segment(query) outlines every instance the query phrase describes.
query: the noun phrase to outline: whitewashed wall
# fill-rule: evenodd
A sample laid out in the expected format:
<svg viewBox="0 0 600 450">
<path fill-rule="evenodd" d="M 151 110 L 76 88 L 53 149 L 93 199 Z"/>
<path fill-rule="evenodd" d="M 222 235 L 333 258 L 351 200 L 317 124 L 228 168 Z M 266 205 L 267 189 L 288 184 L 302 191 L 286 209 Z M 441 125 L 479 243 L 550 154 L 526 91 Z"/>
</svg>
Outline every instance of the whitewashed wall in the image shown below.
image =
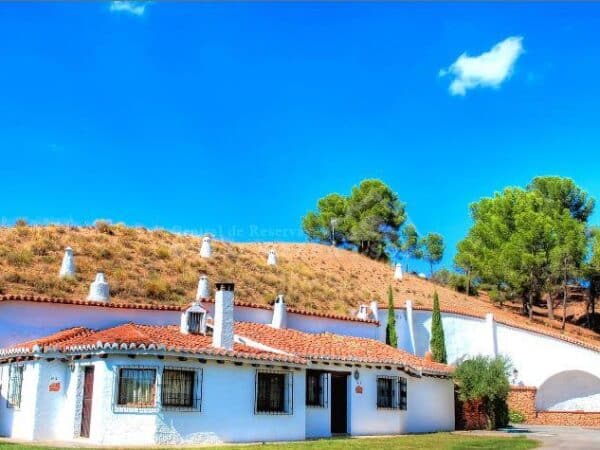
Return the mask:
<svg viewBox="0 0 600 450">
<path fill-rule="evenodd" d="M 333 319 L 288 312 L 287 317 L 287 327 L 298 330 L 311 333 L 320 333 L 327 332 L 349 336 L 363 337 L 377 339 L 379 334 L 379 328 L 376 324 L 365 322 Z M 253 322 L 266 324 L 270 324 L 272 319 L 273 311 L 269 309 L 256 308 L 241 306 L 236 306 L 234 310 L 234 320 L 244 322 Z M 214 311 L 214 303 L 203 303 L 203 305 L 211 315 Z"/>
<path fill-rule="evenodd" d="M 156 325 L 163 325 L 180 324 L 180 311 L 128 309 L 119 308 L 84 306 L 20 301 L 1 301 L 0 306 L 0 348 L 51 334 L 62 329 L 79 326 L 83 326 L 93 329 L 98 329 L 110 327 L 129 322 Z"/>
<path fill-rule="evenodd" d="M 455 314 L 442 313 L 442 317 L 449 363 L 454 363 L 463 358 L 481 354 L 490 356 L 499 355 L 507 356 L 518 371 L 518 384 L 542 388 L 547 379 L 567 371 L 581 371 L 600 379 L 600 353 L 556 338 L 477 318 Z M 431 311 L 413 310 L 412 334 L 406 310 L 398 308 L 396 315 L 399 348 L 412 352 L 414 347 L 415 354 L 422 356 L 429 350 L 431 323 Z M 568 410 L 576 404 L 585 406 L 586 411 L 600 411 L 600 383 L 592 383 L 576 377 L 569 384 L 560 387 L 561 402 L 555 402 L 552 408 L 556 410 Z M 380 312 L 380 339 L 385 339 L 385 327 L 387 323 L 387 311 Z M 539 395 L 543 399 L 545 395 L 543 391 Z M 581 398 L 581 392 L 585 392 L 585 396 Z"/>
<path fill-rule="evenodd" d="M 239 367 L 229 364 L 218 364 L 210 361 L 206 364 L 175 361 L 166 363 L 153 359 L 109 358 L 104 362 L 96 364 L 94 395 L 90 441 L 100 444 L 123 445 L 171 444 L 300 440 L 305 439 L 305 413 L 304 398 L 305 380 L 303 371 L 293 371 L 294 400 L 293 414 L 277 415 L 254 414 L 255 394 L 255 368 L 246 365 Z M 172 411 L 160 409 L 153 409 L 124 412 L 115 412 L 112 405 L 115 390 L 114 375 L 120 366 L 140 366 L 161 368 L 163 364 L 169 366 L 203 368 L 203 388 L 202 411 Z"/>
<path fill-rule="evenodd" d="M 129 322 L 153 325 L 179 325 L 181 312 L 177 311 L 132 309 L 18 301 L 1 301 L 0 306 L 0 348 L 49 335 L 66 328 L 84 326 L 93 329 L 107 328 Z M 288 327 L 308 332 L 327 332 L 362 337 L 377 338 L 379 331 L 377 325 L 352 321 L 331 319 L 294 313 L 288 313 Z M 235 321 L 253 322 L 269 324 L 272 318 L 272 310 L 266 309 L 236 306 L 234 311 Z M 203 304 L 212 314 L 214 306 L 212 302 Z"/>
<path fill-rule="evenodd" d="M 540 410 L 563 411 L 593 411 L 600 412 L 600 378 L 594 376 L 586 372 L 574 370 L 569 370 L 553 376 L 546 380 L 538 390 L 536 397 L 536 408 Z"/>
<path fill-rule="evenodd" d="M 331 436 L 331 379 L 330 375 L 327 375 L 327 381 L 326 404 L 324 407 L 306 406 L 306 438 L 325 438 Z M 305 393 L 301 400 L 305 402 Z"/>
<path fill-rule="evenodd" d="M 34 439 L 34 434 L 36 418 L 37 391 L 39 372 L 39 368 L 36 363 L 23 363 L 24 367 L 20 407 L 8 407 L 7 402 L 9 383 L 9 370 L 8 365 L 2 365 L 2 400 L 0 418 L 0 434 L 3 436 L 10 436 L 17 439 L 30 440 Z"/>
</svg>

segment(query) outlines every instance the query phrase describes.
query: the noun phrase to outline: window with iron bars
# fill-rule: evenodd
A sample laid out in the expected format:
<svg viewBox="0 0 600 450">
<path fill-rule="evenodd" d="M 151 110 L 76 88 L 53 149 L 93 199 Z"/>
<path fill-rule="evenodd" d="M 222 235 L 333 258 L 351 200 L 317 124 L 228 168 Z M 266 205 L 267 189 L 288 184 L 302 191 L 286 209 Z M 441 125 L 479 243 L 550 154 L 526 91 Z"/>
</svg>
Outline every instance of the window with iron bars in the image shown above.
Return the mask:
<svg viewBox="0 0 600 450">
<path fill-rule="evenodd" d="M 377 378 L 377 407 L 381 409 L 390 409 L 407 410 L 407 378 L 390 376 L 381 376 Z"/>
<path fill-rule="evenodd" d="M 118 369 L 118 379 L 117 404 L 119 407 L 148 408 L 156 407 L 156 368 L 130 367 L 124 367 Z"/>
<path fill-rule="evenodd" d="M 307 370 L 306 375 L 306 405 L 313 407 L 327 407 L 327 396 L 328 390 L 327 386 L 328 374 L 325 372 L 311 370 Z"/>
<path fill-rule="evenodd" d="M 20 408 L 21 403 L 21 399 L 23 378 L 24 365 L 11 365 L 9 371 L 8 393 L 7 398 L 7 407 L 12 408 Z"/>
<path fill-rule="evenodd" d="M 255 414 L 293 414 L 293 374 L 288 371 L 281 371 L 275 370 L 271 371 L 257 370 L 256 374 L 255 399 Z"/>
<path fill-rule="evenodd" d="M 202 399 L 202 380 L 203 374 L 202 370 L 196 370 L 189 368 L 165 367 L 162 373 L 161 384 L 161 403 L 163 408 L 168 409 L 183 410 L 200 411 Z"/>
</svg>

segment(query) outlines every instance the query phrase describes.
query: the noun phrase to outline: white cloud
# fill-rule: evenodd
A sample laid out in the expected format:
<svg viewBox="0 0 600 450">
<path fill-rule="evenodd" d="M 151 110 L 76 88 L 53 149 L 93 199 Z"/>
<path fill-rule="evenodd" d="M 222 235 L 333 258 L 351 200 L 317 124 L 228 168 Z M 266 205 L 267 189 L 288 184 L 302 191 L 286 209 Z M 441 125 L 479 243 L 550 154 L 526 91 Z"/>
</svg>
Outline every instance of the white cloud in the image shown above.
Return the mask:
<svg viewBox="0 0 600 450">
<path fill-rule="evenodd" d="M 515 64 L 520 55 L 524 52 L 522 42 L 523 38 L 519 36 L 512 36 L 496 44 L 488 51 L 476 56 L 470 56 L 466 53 L 461 54 L 455 62 L 446 69 L 441 69 L 438 76 L 443 76 L 450 75 L 454 77 L 448 89 L 452 95 L 459 95 L 464 96 L 468 89 L 479 87 L 487 87 L 498 88 L 507 79 L 511 76 Z"/>
<path fill-rule="evenodd" d="M 123 12 L 132 14 L 137 16 L 141 16 L 145 13 L 146 4 L 145 2 L 135 1 L 116 0 L 111 2 L 110 7 L 110 11 L 115 12 Z"/>
</svg>

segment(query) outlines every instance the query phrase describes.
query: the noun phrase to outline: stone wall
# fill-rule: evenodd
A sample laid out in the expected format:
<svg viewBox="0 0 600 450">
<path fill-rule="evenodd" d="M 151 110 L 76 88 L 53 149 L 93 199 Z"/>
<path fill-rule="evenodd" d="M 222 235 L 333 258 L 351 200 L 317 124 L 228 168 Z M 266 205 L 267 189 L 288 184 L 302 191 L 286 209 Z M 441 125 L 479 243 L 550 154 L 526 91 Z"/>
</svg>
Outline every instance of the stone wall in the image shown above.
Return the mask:
<svg viewBox="0 0 600 450">
<path fill-rule="evenodd" d="M 526 418 L 525 423 L 531 424 L 550 425 L 577 426 L 596 427 L 600 428 L 600 412 L 564 411 L 536 411 L 536 400 L 537 388 L 525 386 L 513 386 L 507 400 L 508 400 L 509 410 L 517 411 L 523 414 Z"/>
<path fill-rule="evenodd" d="M 517 386 L 513 386 L 508 396 L 507 401 L 510 410 L 518 411 L 524 415 L 527 423 L 534 423 L 537 416 L 536 406 L 536 400 L 537 388 L 533 387 Z"/>
</svg>

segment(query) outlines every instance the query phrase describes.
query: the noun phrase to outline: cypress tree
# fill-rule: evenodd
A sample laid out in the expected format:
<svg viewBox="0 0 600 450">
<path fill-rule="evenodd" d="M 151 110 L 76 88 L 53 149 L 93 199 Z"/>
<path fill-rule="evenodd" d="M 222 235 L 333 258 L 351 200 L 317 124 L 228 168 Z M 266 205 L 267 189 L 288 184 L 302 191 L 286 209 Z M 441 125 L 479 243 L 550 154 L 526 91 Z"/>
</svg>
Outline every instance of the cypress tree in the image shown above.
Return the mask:
<svg viewBox="0 0 600 450">
<path fill-rule="evenodd" d="M 430 346 L 433 360 L 442 363 L 447 363 L 447 358 L 443 326 L 442 322 L 438 294 L 434 291 L 432 316 L 431 335 Z"/>
<path fill-rule="evenodd" d="M 386 344 L 391 345 L 389 346 L 397 347 L 397 339 L 396 324 L 395 311 L 393 301 L 393 295 L 391 285 L 388 288 L 388 320 L 386 330 Z"/>
</svg>

